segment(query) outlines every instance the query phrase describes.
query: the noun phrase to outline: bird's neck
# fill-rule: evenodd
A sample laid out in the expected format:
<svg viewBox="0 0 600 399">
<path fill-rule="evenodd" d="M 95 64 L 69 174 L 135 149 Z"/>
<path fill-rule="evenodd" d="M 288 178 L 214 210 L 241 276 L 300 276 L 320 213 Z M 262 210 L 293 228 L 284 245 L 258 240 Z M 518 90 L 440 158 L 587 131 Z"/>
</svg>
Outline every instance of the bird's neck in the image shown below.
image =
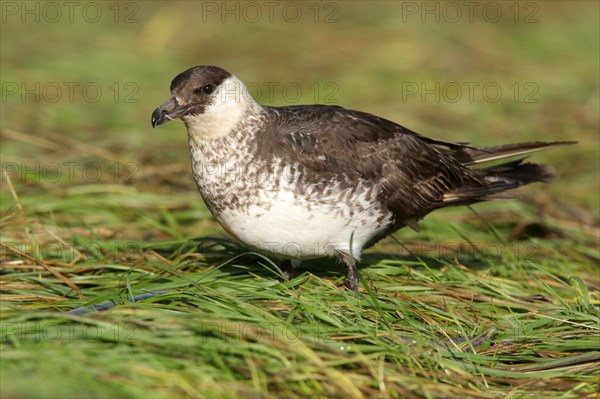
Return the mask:
<svg viewBox="0 0 600 399">
<path fill-rule="evenodd" d="M 257 103 L 250 96 L 247 100 L 225 102 L 192 119 L 184 120 L 187 127 L 189 144 L 193 163 L 213 163 L 221 165 L 236 162 L 242 162 L 243 158 L 257 150 L 254 139 L 264 127 L 269 115 L 269 110 Z"/>
<path fill-rule="evenodd" d="M 209 141 L 221 138 L 227 136 L 235 135 L 245 120 L 261 113 L 262 107 L 258 104 L 254 100 L 243 83 L 233 75 L 221 84 L 215 96 L 215 102 L 209 105 L 202 114 L 196 115 L 187 115 L 182 118 L 187 128 L 190 141 Z"/>
</svg>

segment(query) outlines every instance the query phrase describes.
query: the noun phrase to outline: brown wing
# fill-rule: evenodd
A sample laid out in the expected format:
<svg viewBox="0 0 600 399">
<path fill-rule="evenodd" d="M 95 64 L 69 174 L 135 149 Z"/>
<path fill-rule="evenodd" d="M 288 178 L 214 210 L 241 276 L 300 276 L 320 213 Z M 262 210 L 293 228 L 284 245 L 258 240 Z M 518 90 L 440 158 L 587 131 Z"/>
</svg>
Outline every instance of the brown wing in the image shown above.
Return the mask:
<svg viewBox="0 0 600 399">
<path fill-rule="evenodd" d="M 461 154 L 466 160 L 468 147 L 461 144 L 447 143 L 426 138 L 397 124 L 370 114 L 332 106 L 314 105 L 310 106 L 274 107 L 268 109 L 275 115 L 277 121 L 261 139 L 261 152 L 297 162 L 304 166 L 312 175 L 315 181 L 320 180 L 326 181 L 334 176 L 343 176 L 351 184 L 361 179 L 367 180 L 380 187 L 380 202 L 395 215 L 398 225 L 411 224 L 433 210 L 443 206 L 444 196 L 469 182 L 477 184 L 477 177 L 450 154 Z"/>
</svg>

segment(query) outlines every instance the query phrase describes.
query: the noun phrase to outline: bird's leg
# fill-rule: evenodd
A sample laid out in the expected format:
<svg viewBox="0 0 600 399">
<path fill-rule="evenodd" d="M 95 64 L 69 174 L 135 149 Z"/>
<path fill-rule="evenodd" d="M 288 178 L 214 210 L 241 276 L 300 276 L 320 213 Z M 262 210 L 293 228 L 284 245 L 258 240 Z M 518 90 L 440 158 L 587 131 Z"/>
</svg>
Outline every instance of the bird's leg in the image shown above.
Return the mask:
<svg viewBox="0 0 600 399">
<path fill-rule="evenodd" d="M 292 260 L 288 259 L 283 259 L 285 260 L 280 261 L 279 266 L 284 275 L 284 276 L 287 280 L 291 280 L 293 277 L 293 271 L 295 266 L 296 266 Z"/>
<path fill-rule="evenodd" d="M 358 273 L 355 260 L 347 253 L 341 252 L 340 256 L 345 263 L 348 267 L 348 272 L 346 277 L 344 280 L 344 286 L 348 289 L 352 291 L 358 291 Z"/>
</svg>

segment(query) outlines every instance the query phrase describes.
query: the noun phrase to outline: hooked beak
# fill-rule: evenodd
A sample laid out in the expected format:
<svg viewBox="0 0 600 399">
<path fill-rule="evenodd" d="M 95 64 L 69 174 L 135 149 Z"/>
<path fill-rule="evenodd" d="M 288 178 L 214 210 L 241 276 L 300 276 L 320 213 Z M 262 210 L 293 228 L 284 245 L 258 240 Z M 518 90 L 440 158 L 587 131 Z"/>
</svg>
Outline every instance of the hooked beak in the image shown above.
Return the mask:
<svg viewBox="0 0 600 399">
<path fill-rule="evenodd" d="M 167 122 L 171 120 L 179 118 L 184 114 L 185 108 L 180 105 L 174 97 L 172 97 L 153 111 L 152 116 L 152 127 L 154 128 L 157 126 Z"/>
</svg>

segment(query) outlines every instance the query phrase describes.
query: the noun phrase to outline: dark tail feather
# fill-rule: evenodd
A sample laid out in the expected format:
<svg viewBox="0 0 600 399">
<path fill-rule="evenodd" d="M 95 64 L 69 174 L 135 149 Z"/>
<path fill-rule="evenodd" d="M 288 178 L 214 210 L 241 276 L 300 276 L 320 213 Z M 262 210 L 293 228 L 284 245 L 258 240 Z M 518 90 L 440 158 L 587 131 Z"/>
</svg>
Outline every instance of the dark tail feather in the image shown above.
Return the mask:
<svg viewBox="0 0 600 399">
<path fill-rule="evenodd" d="M 557 177 L 554 169 L 549 166 L 530 163 L 522 163 L 524 159 L 520 159 L 491 167 L 473 170 L 475 173 L 480 175 L 480 183 L 462 187 L 450 193 L 444 195 L 443 202 L 447 205 L 464 205 L 487 200 L 498 199 L 505 199 L 514 198 L 514 196 L 504 192 L 520 186 L 536 182 L 549 182 L 553 180 Z"/>
<path fill-rule="evenodd" d="M 511 144 L 487 147 L 475 147 L 474 149 L 470 149 L 470 153 L 472 160 L 465 164 L 481 164 L 479 163 L 489 162 L 510 157 L 520 156 L 545 149 L 551 147 L 559 145 L 575 144 L 577 142 L 569 141 L 562 141 L 560 142 L 532 142 Z"/>
<path fill-rule="evenodd" d="M 478 147 L 470 146 L 464 143 L 451 143 L 425 138 L 423 139 L 431 143 L 440 151 L 451 156 L 460 162 L 465 165 L 473 165 L 500 160 L 505 158 L 521 156 L 551 147 L 561 145 L 574 144 L 577 142 L 569 141 L 545 142 L 531 142 L 519 143 L 485 147 Z"/>
</svg>

